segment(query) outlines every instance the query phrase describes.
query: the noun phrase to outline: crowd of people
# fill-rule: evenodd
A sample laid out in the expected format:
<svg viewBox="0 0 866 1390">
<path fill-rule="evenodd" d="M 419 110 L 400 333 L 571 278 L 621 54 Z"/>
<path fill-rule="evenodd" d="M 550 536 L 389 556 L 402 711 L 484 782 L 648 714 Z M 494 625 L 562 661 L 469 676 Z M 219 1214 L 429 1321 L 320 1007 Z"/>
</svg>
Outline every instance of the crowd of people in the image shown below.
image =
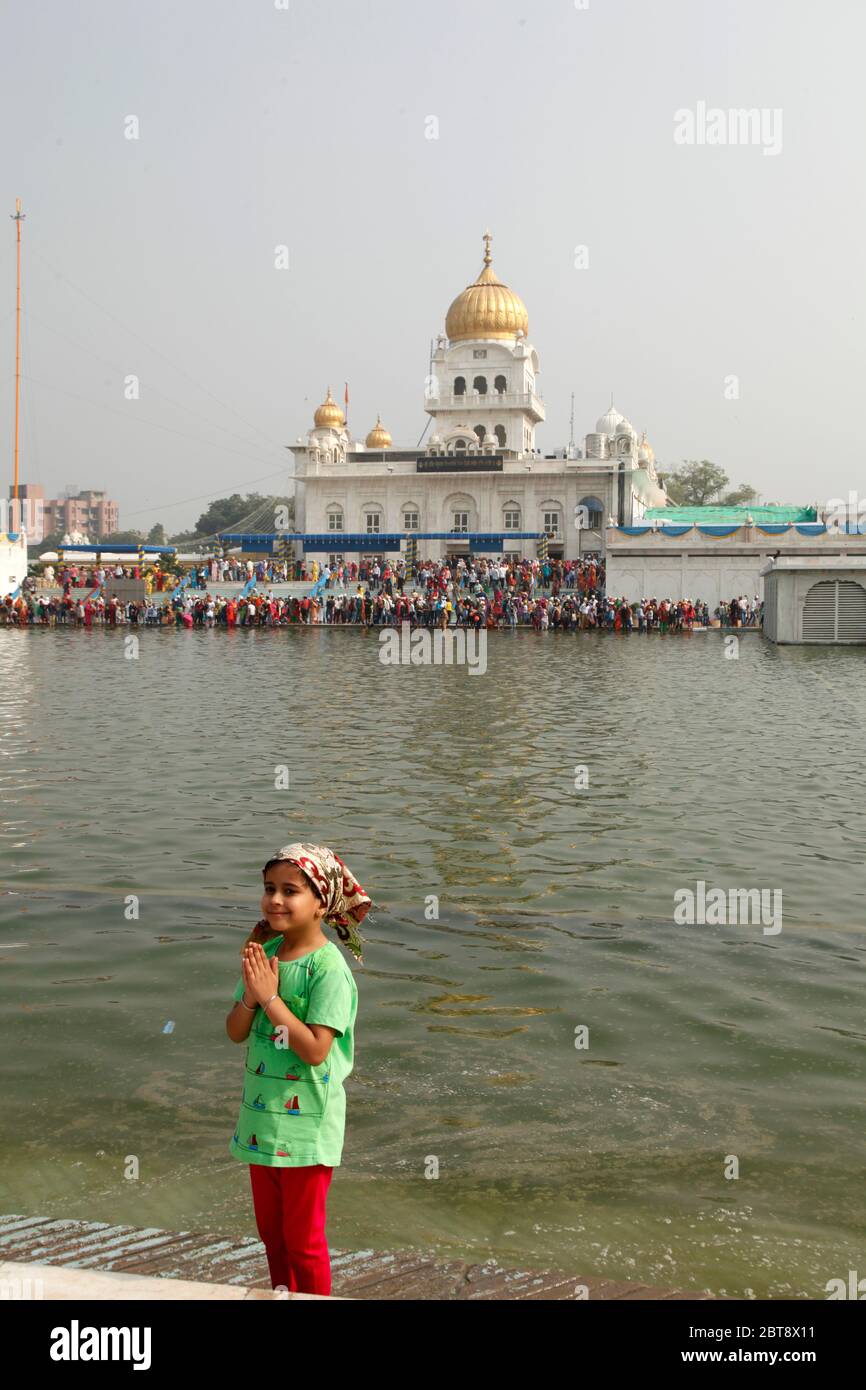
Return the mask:
<svg viewBox="0 0 866 1390">
<path fill-rule="evenodd" d="M 59 586 L 66 594 L 73 589 L 93 589 L 111 584 L 112 580 L 147 578 L 153 587 L 166 588 L 176 586 L 178 578 L 156 565 L 142 567 L 138 564 L 122 564 L 104 565 L 65 563 L 56 568 L 50 563 L 43 568 L 42 579 L 46 587 Z"/>
<path fill-rule="evenodd" d="M 287 561 L 273 558 L 254 560 L 229 555 L 183 566 L 183 572 L 155 563 L 78 564 L 46 565 L 43 576 L 47 588 L 56 584 L 64 591 L 110 587 L 112 579 L 145 579 L 148 589 L 158 593 L 175 589 L 183 577 L 188 588 L 203 591 L 230 584 L 278 585 L 292 582 L 315 583 L 321 579 L 324 589 L 363 585 L 375 594 L 382 590 L 392 596 L 404 587 L 407 571 L 405 557 L 381 562 L 375 557 L 333 567 L 315 560 Z M 563 561 L 556 559 L 510 562 L 479 557 L 467 561 L 462 557 L 446 561 L 422 560 L 415 565 L 415 581 L 424 587 L 443 588 L 452 580 L 461 590 L 478 584 L 488 593 L 496 584 L 513 590 L 588 591 L 604 588 L 604 564 L 594 555 L 578 561 Z"/>
<path fill-rule="evenodd" d="M 278 584 L 295 581 L 295 567 L 294 562 L 240 560 L 237 556 L 228 559 L 184 566 L 181 570 L 157 563 L 137 564 L 62 564 L 56 568 L 49 563 L 42 573 L 46 587 L 57 585 L 67 592 L 73 589 L 110 588 L 113 579 L 144 579 L 149 592 L 171 592 L 183 579 L 187 580 L 186 587 L 204 590 L 215 584 L 246 584 L 252 577 L 259 583 L 266 582 Z M 298 580 L 312 581 L 311 567 L 301 566 L 303 573 L 297 575 Z"/>
<path fill-rule="evenodd" d="M 535 594 L 549 591 L 555 598 L 561 590 L 584 593 L 601 593 L 604 585 L 604 564 L 596 554 L 577 560 L 564 561 L 557 559 L 508 561 L 504 558 L 471 557 L 468 563 L 462 556 L 441 561 L 422 559 L 416 563 L 411 585 L 432 593 L 447 592 L 453 589 L 490 595 L 498 588 L 503 592 Z M 402 557 L 393 562 L 387 559 L 381 565 L 377 559 L 337 566 L 333 571 L 325 564 L 321 570 L 325 588 L 346 589 L 352 584 L 366 585 L 374 595 L 381 591 L 392 598 L 406 589 L 406 560 Z"/>
<path fill-rule="evenodd" d="M 138 565 L 106 567 L 61 566 L 57 577 L 46 571 L 45 585 L 60 584 L 62 594 L 40 590 L 31 577 L 17 597 L 0 601 L 0 623 L 22 626 L 249 627 L 328 625 L 459 627 L 490 630 L 529 627 L 538 631 L 687 632 L 716 623 L 722 627 L 756 627 L 762 622 L 763 606 L 759 598 L 738 597 L 719 604 L 712 614 L 704 601 L 646 598 L 635 602 L 605 594 L 605 566 L 597 554 L 573 561 L 526 559 L 516 563 L 484 557 L 420 560 L 408 574 L 406 561 L 369 559 L 331 569 L 314 561 L 304 580 L 316 586 L 303 595 L 281 596 L 265 586 L 285 582 L 286 563 L 216 558 L 194 569 L 181 589 L 179 576 L 155 567 L 141 573 Z M 112 591 L 112 580 L 145 578 L 145 597 L 125 600 Z M 221 595 L 215 586 L 252 580 L 255 587 L 247 596 Z"/>
<path fill-rule="evenodd" d="M 170 601 L 158 601 L 155 596 L 124 602 L 115 595 L 23 595 L 0 603 L 0 622 L 20 626 L 109 626 L 199 628 L 353 624 L 368 627 L 398 627 L 405 621 L 412 627 L 466 628 L 491 630 L 530 627 L 537 631 L 604 631 L 620 633 L 681 632 L 709 626 L 712 619 L 706 602 L 649 600 L 630 603 L 624 598 L 601 598 L 596 595 L 513 595 L 496 588 L 492 595 L 461 593 L 453 588 L 433 593 L 415 588 L 395 595 L 361 589 L 356 593 L 283 597 L 255 591 L 246 597 L 183 593 Z M 752 625 L 760 620 L 760 604 L 743 611 L 739 598 L 716 608 L 715 617 L 722 627 Z"/>
<path fill-rule="evenodd" d="M 763 602 L 757 594 L 751 599 L 744 595 L 722 603 L 715 609 L 715 616 L 719 619 L 721 627 L 756 627 L 762 625 L 764 607 Z"/>
</svg>

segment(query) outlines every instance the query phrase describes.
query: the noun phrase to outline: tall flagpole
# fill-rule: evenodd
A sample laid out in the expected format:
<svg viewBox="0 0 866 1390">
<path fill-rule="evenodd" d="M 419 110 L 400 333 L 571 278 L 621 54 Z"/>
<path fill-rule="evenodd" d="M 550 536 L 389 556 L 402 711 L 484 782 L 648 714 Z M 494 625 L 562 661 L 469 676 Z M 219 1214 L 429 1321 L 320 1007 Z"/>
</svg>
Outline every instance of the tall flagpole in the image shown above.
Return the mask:
<svg viewBox="0 0 866 1390">
<path fill-rule="evenodd" d="M 16 213 L 11 215 L 16 222 L 17 240 L 17 286 L 16 309 L 16 351 L 15 374 L 15 410 L 13 502 L 17 505 L 18 495 L 19 466 L 20 406 L 20 339 L 21 317 L 21 224 L 25 216 L 21 210 L 21 199 L 16 198 Z"/>
</svg>

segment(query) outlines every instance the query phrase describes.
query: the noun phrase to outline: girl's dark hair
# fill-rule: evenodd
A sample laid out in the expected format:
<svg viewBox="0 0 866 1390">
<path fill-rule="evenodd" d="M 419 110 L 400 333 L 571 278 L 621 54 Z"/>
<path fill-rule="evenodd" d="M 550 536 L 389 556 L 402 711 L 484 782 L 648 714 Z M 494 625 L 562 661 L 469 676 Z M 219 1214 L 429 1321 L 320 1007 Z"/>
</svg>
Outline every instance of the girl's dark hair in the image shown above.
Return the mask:
<svg viewBox="0 0 866 1390">
<path fill-rule="evenodd" d="M 240 953 L 241 955 L 245 947 L 254 942 L 264 943 L 279 935 L 279 932 L 271 928 L 266 919 L 262 918 L 258 921 L 242 945 Z M 272 865 L 286 862 L 278 859 L 272 859 L 266 863 L 263 869 L 264 875 Z M 324 902 L 320 890 L 307 878 L 306 880 L 320 901 Z"/>
<path fill-rule="evenodd" d="M 320 901 L 325 902 L 317 885 L 310 880 L 306 875 L 304 875 L 305 881 L 316 895 Z M 275 864 L 284 863 L 284 860 L 272 859 L 266 863 L 263 869 L 263 875 Z"/>
</svg>

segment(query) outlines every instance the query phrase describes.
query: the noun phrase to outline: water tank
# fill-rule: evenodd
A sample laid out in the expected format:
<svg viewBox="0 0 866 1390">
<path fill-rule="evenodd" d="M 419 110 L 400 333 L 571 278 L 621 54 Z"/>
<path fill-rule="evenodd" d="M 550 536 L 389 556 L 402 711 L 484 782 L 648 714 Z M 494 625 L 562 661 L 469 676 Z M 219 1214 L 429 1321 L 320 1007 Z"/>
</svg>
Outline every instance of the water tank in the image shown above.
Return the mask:
<svg viewBox="0 0 866 1390">
<path fill-rule="evenodd" d="M 609 457 L 608 438 L 605 434 L 597 433 L 591 433 L 586 436 L 586 453 L 588 458 L 592 458 L 603 459 Z"/>
</svg>

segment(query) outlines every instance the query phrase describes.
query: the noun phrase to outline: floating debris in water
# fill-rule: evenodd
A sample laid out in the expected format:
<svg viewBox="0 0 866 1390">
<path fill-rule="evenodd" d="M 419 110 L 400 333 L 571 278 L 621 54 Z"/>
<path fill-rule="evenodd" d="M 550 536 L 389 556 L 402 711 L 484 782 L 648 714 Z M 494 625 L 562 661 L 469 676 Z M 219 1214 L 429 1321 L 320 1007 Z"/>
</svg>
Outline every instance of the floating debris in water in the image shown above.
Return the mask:
<svg viewBox="0 0 866 1390">
<path fill-rule="evenodd" d="M 171 1033 L 173 1032 L 175 1026 L 173 1021 L 168 1021 L 162 1030 L 164 1034 Z"/>
</svg>

